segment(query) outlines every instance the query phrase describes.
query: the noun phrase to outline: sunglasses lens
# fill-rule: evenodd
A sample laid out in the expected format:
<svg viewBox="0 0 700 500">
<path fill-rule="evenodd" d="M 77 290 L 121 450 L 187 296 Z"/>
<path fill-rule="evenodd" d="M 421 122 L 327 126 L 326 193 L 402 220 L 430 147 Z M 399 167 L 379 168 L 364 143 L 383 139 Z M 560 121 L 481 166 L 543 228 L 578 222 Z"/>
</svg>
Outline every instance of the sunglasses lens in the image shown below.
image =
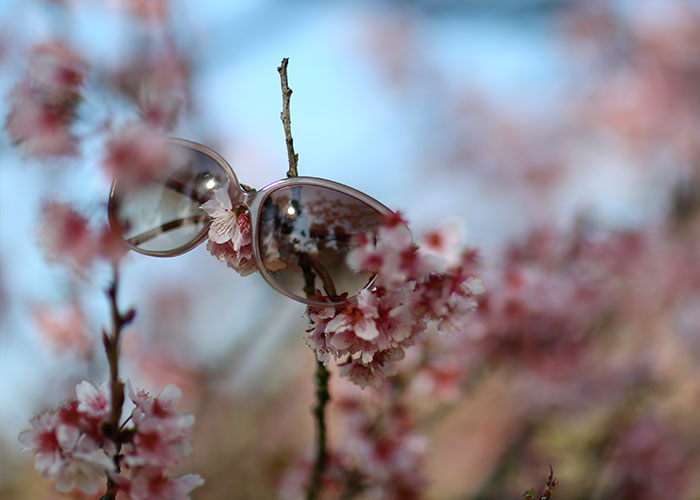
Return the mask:
<svg viewBox="0 0 700 500">
<path fill-rule="evenodd" d="M 209 219 L 199 206 L 211 198 L 215 189 L 228 187 L 229 181 L 225 172 L 218 162 L 208 155 L 197 150 L 178 143 L 170 143 L 168 147 L 168 164 L 159 170 L 158 175 L 138 183 L 117 183 L 113 193 L 112 204 L 112 214 L 125 240 L 138 251 L 158 253 L 167 253 L 175 251 L 183 251 L 207 230 Z"/>
<path fill-rule="evenodd" d="M 344 293 L 353 296 L 364 288 L 373 277 L 368 273 L 355 273 L 346 265 L 346 255 L 354 248 L 357 234 L 376 231 L 382 223 L 385 215 L 366 203 L 352 196 L 328 187 L 297 185 L 278 189 L 270 193 L 263 203 L 260 215 L 260 228 L 258 233 L 260 253 L 267 272 L 279 287 L 298 298 L 305 299 L 319 291 L 326 297 L 338 296 Z"/>
</svg>

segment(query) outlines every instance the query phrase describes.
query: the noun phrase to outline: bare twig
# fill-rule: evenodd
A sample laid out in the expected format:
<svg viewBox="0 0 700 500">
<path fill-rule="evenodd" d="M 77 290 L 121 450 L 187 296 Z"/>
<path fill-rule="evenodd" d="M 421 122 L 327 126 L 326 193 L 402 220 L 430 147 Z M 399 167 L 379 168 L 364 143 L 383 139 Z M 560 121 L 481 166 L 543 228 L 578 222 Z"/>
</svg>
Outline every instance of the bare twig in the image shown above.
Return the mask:
<svg viewBox="0 0 700 500">
<path fill-rule="evenodd" d="M 298 177 L 297 169 L 298 159 L 298 154 L 294 152 L 293 139 L 291 133 L 290 106 L 290 99 L 293 92 L 288 86 L 287 69 L 289 58 L 284 58 L 277 69 L 280 75 L 283 101 L 283 109 L 281 113 L 281 119 L 284 127 L 289 163 L 289 169 L 287 173 L 287 177 Z"/>
</svg>

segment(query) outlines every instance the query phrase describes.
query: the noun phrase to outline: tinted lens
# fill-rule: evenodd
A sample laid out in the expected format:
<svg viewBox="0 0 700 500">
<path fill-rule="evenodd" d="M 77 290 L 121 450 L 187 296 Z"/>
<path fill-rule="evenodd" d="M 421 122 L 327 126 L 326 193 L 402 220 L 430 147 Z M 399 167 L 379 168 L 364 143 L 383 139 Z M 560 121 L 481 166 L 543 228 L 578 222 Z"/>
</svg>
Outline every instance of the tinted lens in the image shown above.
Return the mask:
<svg viewBox="0 0 700 500">
<path fill-rule="evenodd" d="M 353 247 L 358 233 L 377 231 L 385 215 L 363 201 L 342 192 L 326 187 L 303 185 L 279 188 L 268 195 L 261 210 L 258 237 L 261 257 L 266 269 L 273 279 L 281 288 L 295 296 L 304 299 L 318 291 L 327 297 L 339 296 L 343 293 L 353 296 L 364 288 L 373 277 L 368 273 L 356 273 L 349 269 L 345 262 L 347 254 Z"/>
<path fill-rule="evenodd" d="M 206 230 L 209 218 L 198 206 L 212 197 L 213 190 L 221 187 L 227 189 L 229 182 L 225 171 L 213 158 L 204 153 L 178 143 L 169 143 L 170 154 L 168 161 L 157 177 L 135 184 L 116 185 L 113 201 L 113 213 L 125 239 L 137 250 L 148 252 L 165 253 L 180 249 L 194 242 Z"/>
</svg>

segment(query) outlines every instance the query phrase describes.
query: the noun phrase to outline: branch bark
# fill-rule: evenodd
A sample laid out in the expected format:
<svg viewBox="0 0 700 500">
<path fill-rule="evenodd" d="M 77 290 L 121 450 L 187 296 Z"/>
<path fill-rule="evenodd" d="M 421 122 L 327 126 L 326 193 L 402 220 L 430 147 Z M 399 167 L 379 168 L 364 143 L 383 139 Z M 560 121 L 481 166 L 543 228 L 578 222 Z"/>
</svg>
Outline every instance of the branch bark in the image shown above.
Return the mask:
<svg viewBox="0 0 700 500">
<path fill-rule="evenodd" d="M 111 404 L 109 421 L 105 425 L 104 431 L 119 448 L 120 444 L 119 433 L 122 410 L 125 398 L 124 385 L 119 376 L 119 349 L 120 337 L 124 327 L 134 319 L 135 309 L 130 309 L 124 314 L 120 313 L 117 300 L 120 280 L 118 265 L 116 263 L 113 267 L 113 277 L 112 282 L 106 292 L 109 300 L 112 320 L 111 334 L 103 329 L 103 342 L 110 372 L 110 382 Z M 101 500 L 116 500 L 117 489 L 115 484 L 108 477 L 107 482 L 107 489 Z M 118 472 L 119 469 L 119 449 L 117 449 L 114 460 Z"/>
<path fill-rule="evenodd" d="M 293 91 L 288 85 L 287 69 L 289 58 L 284 58 L 277 69 L 280 75 L 283 101 L 283 109 L 281 113 L 281 118 L 284 128 L 289 164 L 289 169 L 287 173 L 287 177 L 298 177 L 297 167 L 298 163 L 298 154 L 295 153 L 291 131 L 290 106 L 290 101 Z"/>
<path fill-rule="evenodd" d="M 330 373 L 323 363 L 316 356 L 316 371 L 314 377 L 316 388 L 316 401 L 312 411 L 315 420 L 316 430 L 316 454 L 314 466 L 307 493 L 307 500 L 317 500 L 321 492 L 323 475 L 326 468 L 328 455 L 327 448 L 327 433 L 325 417 L 325 410 L 330 398 L 328 383 L 330 377 Z M 283 108 L 281 114 L 281 119 L 284 127 L 289 163 L 289 169 L 286 177 L 297 177 L 298 154 L 295 153 L 291 131 L 290 110 L 290 100 L 292 92 L 288 85 L 287 69 L 289 58 L 284 58 L 277 69 L 280 75 L 283 101 Z"/>
<path fill-rule="evenodd" d="M 316 458 L 307 495 L 307 500 L 315 500 L 319 498 L 321 492 L 323 475 L 325 471 L 328 457 L 327 449 L 327 432 L 325 418 L 325 408 L 330 399 L 328 384 L 330 373 L 321 360 L 316 359 L 317 366 L 314 378 L 316 385 L 316 402 L 313 408 L 313 413 L 316 423 L 317 444 L 316 451 Z"/>
</svg>

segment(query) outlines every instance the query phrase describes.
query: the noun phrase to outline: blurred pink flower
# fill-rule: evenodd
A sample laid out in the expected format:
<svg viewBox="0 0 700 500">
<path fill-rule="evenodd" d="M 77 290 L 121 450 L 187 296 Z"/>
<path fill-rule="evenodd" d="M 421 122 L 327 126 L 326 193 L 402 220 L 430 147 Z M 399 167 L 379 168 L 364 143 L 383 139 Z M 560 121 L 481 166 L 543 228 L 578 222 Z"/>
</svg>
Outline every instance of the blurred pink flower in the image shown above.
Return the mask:
<svg viewBox="0 0 700 500">
<path fill-rule="evenodd" d="M 14 143 L 23 145 L 27 154 L 31 156 L 73 156 L 76 152 L 77 139 L 70 129 L 73 118 L 71 114 L 60 108 L 43 103 L 37 94 L 37 91 L 31 89 L 26 83 L 22 83 L 13 90 L 10 95 L 12 106 L 6 124 L 9 135 Z"/>
<path fill-rule="evenodd" d="M 457 401 L 462 394 L 462 384 L 469 367 L 464 365 L 453 351 L 454 356 L 442 358 L 424 363 L 420 368 L 411 381 L 411 389 L 415 394 L 450 401 Z"/>
<path fill-rule="evenodd" d="M 30 58 L 30 64 L 28 72 L 28 77 L 31 84 L 44 90 L 47 94 L 48 99 L 54 103 L 60 103 L 65 100 L 77 98 L 74 94 L 82 86 L 87 66 L 84 60 L 75 52 L 61 42 L 54 42 L 36 45 L 33 49 Z"/>
<path fill-rule="evenodd" d="M 189 500 L 191 491 L 195 488 L 202 485 L 204 482 L 200 475 L 188 474 L 175 478 L 164 475 L 160 469 L 146 469 L 137 476 L 133 478 L 125 489 L 127 497 L 131 500 Z"/>
<path fill-rule="evenodd" d="M 97 493 L 106 473 L 114 470 L 114 462 L 102 452 L 96 442 L 82 433 L 81 428 L 65 418 L 67 412 L 46 412 L 35 417 L 32 421 L 33 429 L 20 434 L 19 439 L 23 451 L 32 451 L 35 455 L 35 466 L 42 476 L 55 478 L 57 490 L 66 493 L 76 487 L 89 494 Z"/>
<path fill-rule="evenodd" d="M 22 432 L 19 437 L 22 451 L 29 451 L 35 454 L 35 468 L 45 477 L 56 468 L 56 465 L 60 459 L 60 451 L 62 444 L 72 446 L 77 440 L 77 432 L 73 438 L 73 429 L 63 427 L 60 435 L 57 433 L 58 427 L 61 423 L 57 414 L 53 412 L 45 412 L 35 416 L 31 421 L 33 429 L 31 430 Z"/>
<path fill-rule="evenodd" d="M 54 202 L 47 202 L 42 208 L 42 220 L 39 233 L 40 241 L 45 251 L 48 261 L 67 260 L 79 268 L 88 267 L 98 251 L 98 247 L 91 231 L 88 226 L 88 220 L 76 211 L 68 203 Z"/>
<path fill-rule="evenodd" d="M 420 252 L 424 255 L 437 257 L 437 265 L 454 266 L 458 265 L 461 257 L 461 244 L 463 240 L 462 228 L 457 223 L 449 223 L 425 235 L 420 245 Z"/>
<path fill-rule="evenodd" d="M 76 110 L 81 98 L 80 92 L 87 66 L 78 55 L 60 42 L 39 44 L 34 47 L 30 56 L 30 63 L 26 78 L 10 92 L 11 109 L 7 119 L 7 128 L 10 136 L 15 144 L 23 144 L 27 154 L 34 156 L 67 156 L 76 154 L 77 139 L 70 129 L 77 114 Z"/>
<path fill-rule="evenodd" d="M 88 220 L 67 203 L 52 201 L 44 204 L 42 208 L 41 221 L 39 232 L 39 241 L 44 250 L 46 257 L 49 261 L 63 261 L 69 263 L 76 271 L 81 272 L 88 268 L 96 258 L 105 258 L 113 262 L 118 261 L 125 253 L 127 248 L 124 242 L 112 229 L 105 225 L 101 231 L 94 231 L 90 229 Z"/>
<path fill-rule="evenodd" d="M 181 392 L 177 387 L 170 385 L 163 390 L 158 396 L 154 397 L 141 389 L 135 393 L 130 386 L 129 390 L 130 396 L 136 407 L 132 413 L 132 419 L 138 430 L 132 441 L 134 447 L 125 455 L 125 462 L 131 467 L 158 467 L 162 468 L 177 464 L 181 456 L 188 454 L 190 449 L 187 437 L 194 420 L 192 415 L 182 416 L 175 406 L 181 397 Z"/>
<path fill-rule="evenodd" d="M 34 318 L 45 340 L 56 350 L 72 352 L 80 356 L 87 356 L 90 352 L 94 342 L 82 310 L 76 303 L 62 307 L 34 306 Z"/>
<path fill-rule="evenodd" d="M 187 104 L 189 71 L 186 62 L 182 60 L 174 48 L 166 47 L 166 49 L 156 55 L 147 63 L 147 67 L 142 68 L 142 76 L 137 95 L 137 99 L 143 120 L 153 126 L 165 130 L 171 129 L 175 124 L 183 108 Z"/>
<path fill-rule="evenodd" d="M 137 122 L 130 122 L 123 126 L 109 138 L 106 144 L 106 154 L 102 165 L 111 177 L 119 178 L 121 182 L 128 182 L 139 183 L 149 179 L 175 161 L 176 149 L 167 146 L 164 135 L 145 124 Z"/>
<path fill-rule="evenodd" d="M 70 452 L 63 450 L 63 457 L 57 470 L 49 475 L 55 479 L 55 487 L 59 492 L 69 493 L 73 488 L 77 488 L 87 494 L 95 494 L 103 487 L 105 475 L 114 471 L 116 466 L 110 457 L 106 456 L 95 442 L 87 436 L 81 436 L 76 445 Z"/>
<path fill-rule="evenodd" d="M 424 491 L 427 484 L 422 472 L 425 458 L 428 451 L 428 440 L 416 431 L 414 422 L 408 411 L 400 406 L 392 406 L 378 416 L 375 412 L 368 409 L 366 404 L 352 397 L 345 397 L 338 403 L 347 426 L 347 433 L 342 452 L 352 457 L 363 479 L 364 489 L 362 498 L 389 500 L 415 500 L 424 498 Z"/>
<path fill-rule="evenodd" d="M 150 126 L 162 131 L 167 131 L 173 128 L 189 100 L 191 68 L 191 64 L 175 44 L 163 40 L 162 43 L 149 45 L 149 50 L 141 51 L 126 61 L 124 65 L 110 74 L 110 82 L 130 100 L 137 104 L 141 120 Z M 143 5 L 152 7 L 160 3 L 151 0 L 138 2 Z"/>
</svg>

